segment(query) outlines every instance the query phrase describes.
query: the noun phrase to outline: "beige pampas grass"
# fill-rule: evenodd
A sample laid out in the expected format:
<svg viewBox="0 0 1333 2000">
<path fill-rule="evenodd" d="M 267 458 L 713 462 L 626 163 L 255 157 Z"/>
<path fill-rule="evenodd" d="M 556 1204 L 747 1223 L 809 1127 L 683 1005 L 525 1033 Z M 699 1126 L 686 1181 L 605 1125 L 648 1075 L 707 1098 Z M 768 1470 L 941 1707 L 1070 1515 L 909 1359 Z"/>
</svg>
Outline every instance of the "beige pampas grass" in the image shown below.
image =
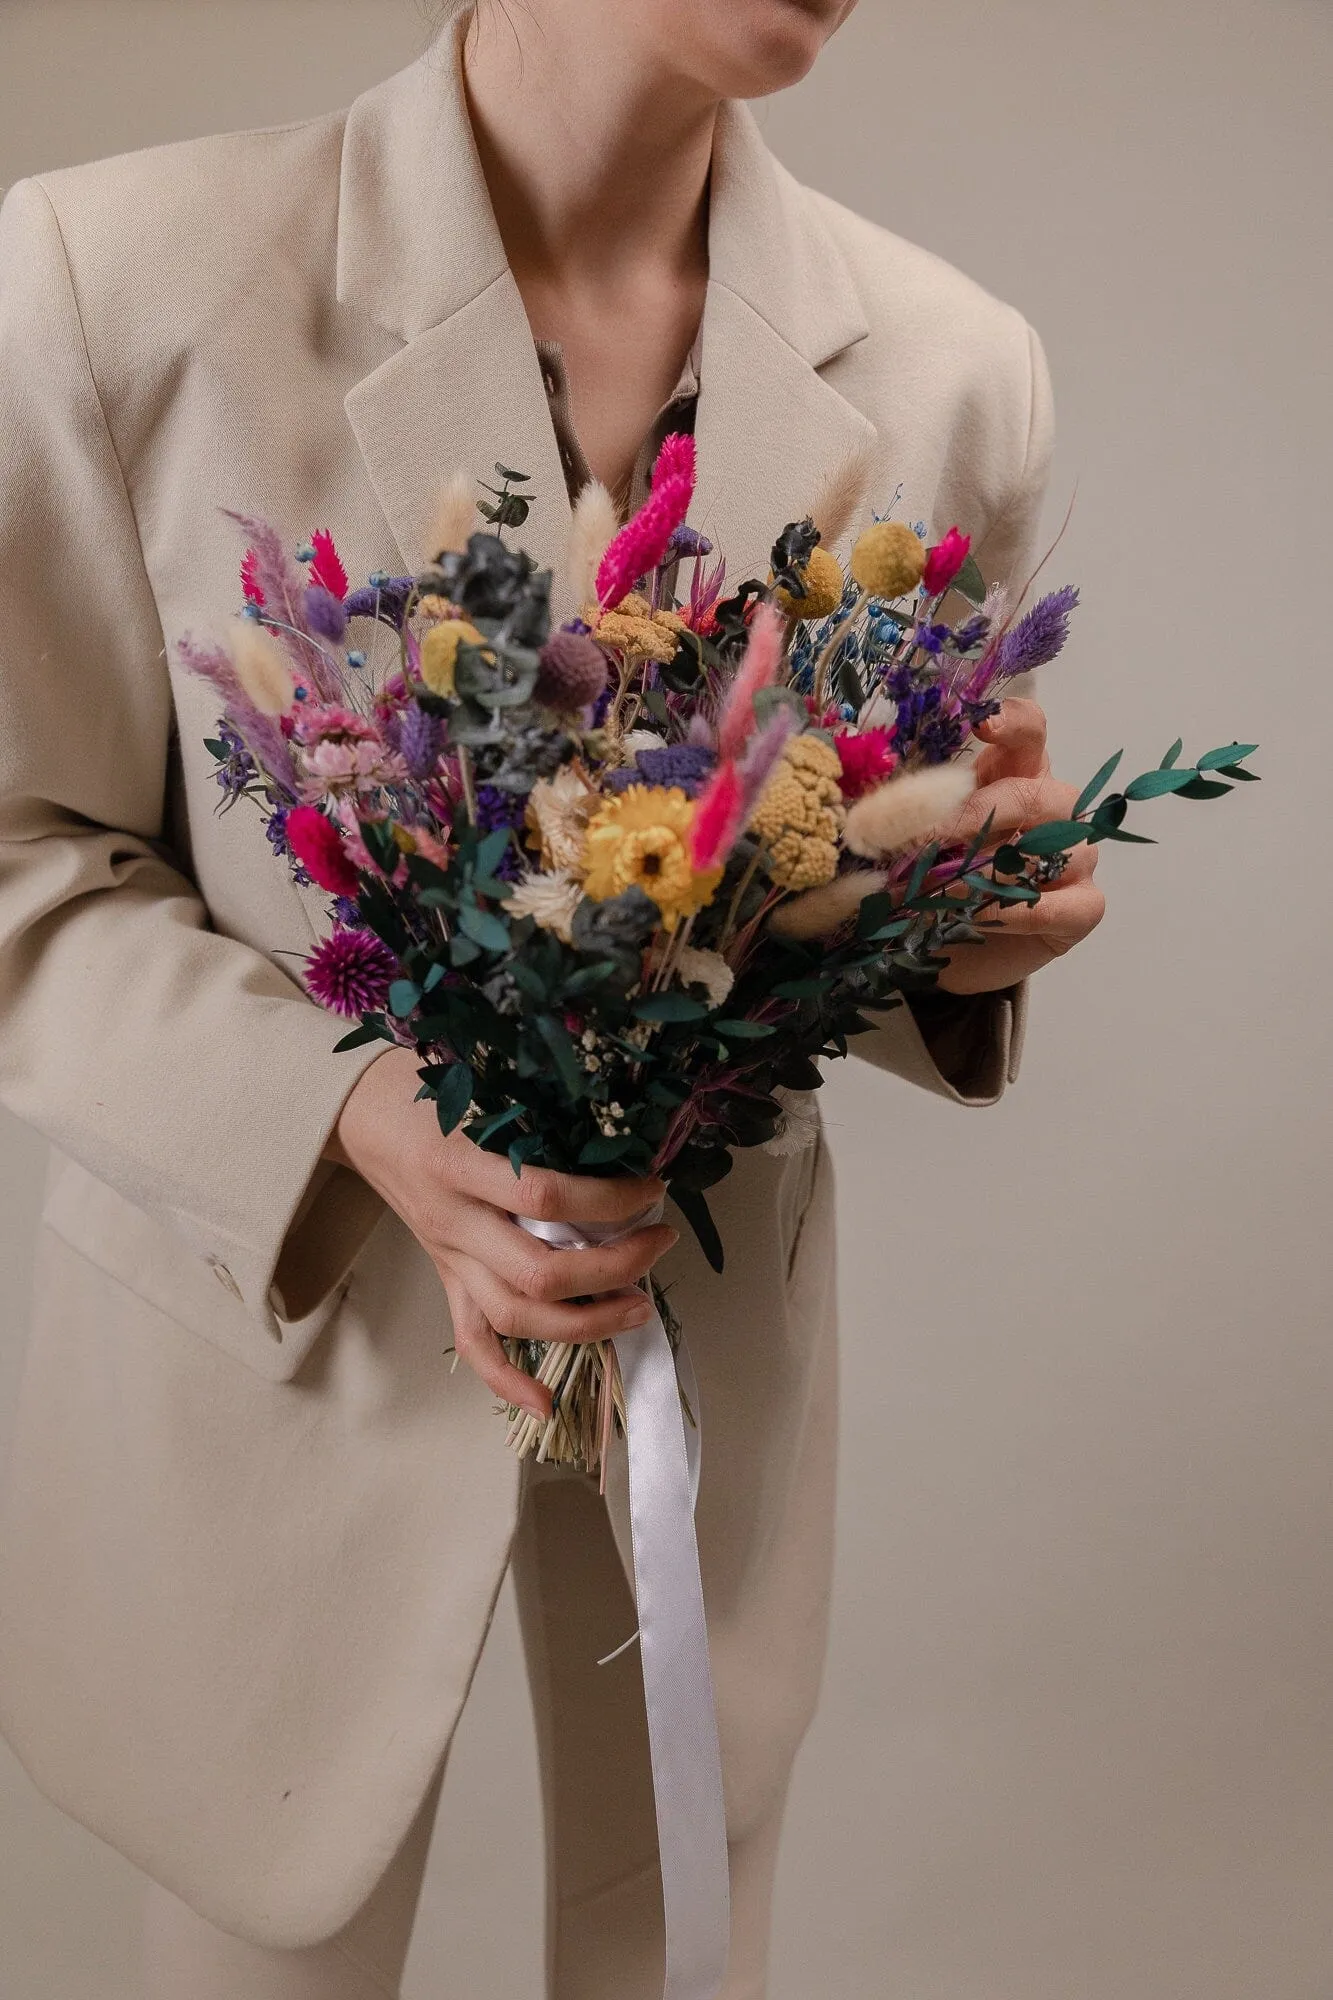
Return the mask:
<svg viewBox="0 0 1333 2000">
<path fill-rule="evenodd" d="M 593 480 L 581 490 L 574 505 L 567 563 L 569 586 L 575 602 L 580 606 L 596 601 L 595 579 L 601 560 L 620 527 L 619 514 L 611 494 L 601 482 Z"/>
<path fill-rule="evenodd" d="M 287 713 L 296 698 L 294 677 L 283 649 L 259 623 L 252 619 L 240 618 L 233 621 L 229 645 L 230 655 L 243 691 L 256 709 L 266 715 L 277 717 Z"/>
<path fill-rule="evenodd" d="M 830 935 L 854 917 L 864 898 L 883 889 L 887 878 L 881 870 L 868 869 L 837 877 L 827 884 L 804 893 L 774 910 L 767 927 L 778 935 L 799 940 L 807 940 Z"/>
<path fill-rule="evenodd" d="M 441 487 L 426 540 L 427 556 L 433 561 L 442 553 L 462 553 L 469 537 L 478 527 L 472 481 L 460 469 Z"/>
<path fill-rule="evenodd" d="M 880 858 L 909 846 L 923 844 L 956 817 L 975 787 L 975 774 L 969 764 L 950 763 L 915 771 L 890 780 L 851 806 L 846 817 L 845 843 L 852 852 L 867 858 Z"/>
<path fill-rule="evenodd" d="M 873 451 L 867 440 L 856 447 L 820 482 L 810 516 L 819 532 L 822 546 L 831 549 L 846 535 L 865 497 L 873 468 Z"/>
</svg>

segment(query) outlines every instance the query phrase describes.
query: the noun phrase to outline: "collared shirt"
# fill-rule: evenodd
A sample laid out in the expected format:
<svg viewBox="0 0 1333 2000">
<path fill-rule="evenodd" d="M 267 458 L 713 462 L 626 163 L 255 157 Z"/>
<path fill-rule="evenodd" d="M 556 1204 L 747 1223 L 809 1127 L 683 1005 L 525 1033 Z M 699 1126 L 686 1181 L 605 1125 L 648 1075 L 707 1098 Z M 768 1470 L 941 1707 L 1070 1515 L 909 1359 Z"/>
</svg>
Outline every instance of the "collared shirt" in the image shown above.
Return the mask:
<svg viewBox="0 0 1333 2000">
<path fill-rule="evenodd" d="M 675 388 L 654 419 L 642 443 L 627 481 L 615 497 L 623 518 L 637 509 L 648 495 L 650 471 L 665 437 L 671 433 L 693 433 L 699 390 L 699 366 L 702 341 L 698 333 L 687 357 Z M 594 477 L 575 429 L 570 388 L 561 343 L 551 340 L 538 340 L 535 344 L 571 502 Z"/>
</svg>

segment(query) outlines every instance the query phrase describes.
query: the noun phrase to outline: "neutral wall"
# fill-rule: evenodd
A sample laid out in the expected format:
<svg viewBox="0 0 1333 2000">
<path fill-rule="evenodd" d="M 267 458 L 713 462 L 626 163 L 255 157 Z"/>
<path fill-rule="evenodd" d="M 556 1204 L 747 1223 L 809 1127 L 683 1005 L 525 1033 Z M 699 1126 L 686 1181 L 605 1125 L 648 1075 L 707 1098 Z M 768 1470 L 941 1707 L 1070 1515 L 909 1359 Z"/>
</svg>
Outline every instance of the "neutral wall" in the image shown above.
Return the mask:
<svg viewBox="0 0 1333 2000">
<path fill-rule="evenodd" d="M 988 1114 L 959 1113 L 852 1066 L 826 1092 L 842 1187 L 846 1418 L 839 1586 L 825 1702 L 798 1772 L 780 1883 L 775 2000 L 1312 2000 L 1333 1991 L 1333 1521 L 1328 1138 L 1331 974 L 1322 816 L 1329 705 L 1329 168 L 1333 22 L 1316 0 L 962 0 L 931 10 L 867 0 L 812 80 L 764 112 L 772 143 L 799 175 L 948 257 L 1023 309 L 1045 335 L 1061 424 L 1049 522 L 1078 502 L 1052 573 L 1083 584 L 1077 644 L 1047 679 L 1058 767 L 1079 782 L 1112 747 L 1152 763 L 1180 727 L 1192 751 L 1233 736 L 1262 739 L 1263 784 L 1207 809 L 1169 800 L 1149 811 L 1162 847 L 1107 852 L 1108 919 L 1092 943 L 1039 978 L 1022 1084 Z M 0 179 L 169 136 L 282 119 L 334 104 L 415 53 L 422 27 L 410 0 L 5 0 L 0 9 Z M 407 1989 L 414 1996 L 539 1993 L 537 1800 L 521 1666 L 506 1602 L 466 1719 L 440 1824 Z M 133 1870 L 38 1800 L 13 1762 L 0 1762 L 0 1954 L 6 2000 L 132 2000 Z M 10 1123 L 0 1127 L 5 1393 L 16 1371 L 40 1145 Z"/>
</svg>

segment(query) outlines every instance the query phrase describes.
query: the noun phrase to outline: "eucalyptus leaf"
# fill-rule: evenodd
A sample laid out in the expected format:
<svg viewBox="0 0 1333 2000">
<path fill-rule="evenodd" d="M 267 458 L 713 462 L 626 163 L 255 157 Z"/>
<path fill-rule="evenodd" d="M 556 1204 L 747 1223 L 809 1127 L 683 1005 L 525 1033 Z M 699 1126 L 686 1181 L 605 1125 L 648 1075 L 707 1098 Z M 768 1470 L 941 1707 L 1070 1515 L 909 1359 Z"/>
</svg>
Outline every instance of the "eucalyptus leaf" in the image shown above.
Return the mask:
<svg viewBox="0 0 1333 2000">
<path fill-rule="evenodd" d="M 1228 765 L 1238 763 L 1245 757 L 1253 753 L 1259 746 L 1253 743 L 1247 744 L 1233 742 L 1204 753 L 1197 761 L 1197 769 L 1201 771 L 1218 769 Z"/>
<path fill-rule="evenodd" d="M 1070 817 L 1077 819 L 1090 807 L 1121 762 L 1124 753 L 1122 749 L 1114 753 L 1099 769 L 1080 793 Z"/>
<path fill-rule="evenodd" d="M 1160 768 L 1131 780 L 1124 788 L 1124 798 L 1136 802 L 1150 799 L 1185 789 L 1197 776 L 1193 766 L 1179 768 Z"/>
<path fill-rule="evenodd" d="M 474 1087 L 474 1074 L 469 1064 L 459 1061 L 449 1066 L 435 1094 L 437 1117 L 441 1131 L 446 1137 L 459 1125 L 468 1110 Z"/>
<path fill-rule="evenodd" d="M 972 604 L 978 606 L 983 603 L 986 595 L 986 585 L 981 570 L 970 552 L 950 586 Z"/>
<path fill-rule="evenodd" d="M 658 1023 L 683 1023 L 705 1019 L 711 1010 L 708 1003 L 697 1000 L 682 992 L 667 991 L 646 996 L 634 1003 L 633 1013 L 639 1020 Z"/>
<path fill-rule="evenodd" d="M 416 1009 L 422 996 L 421 988 L 414 982 L 402 978 L 393 982 L 390 988 L 388 1003 L 390 1012 L 398 1019 L 405 1019 Z"/>
<path fill-rule="evenodd" d="M 458 920 L 461 931 L 482 948 L 494 952 L 503 952 L 509 948 L 509 927 L 504 920 L 471 904 L 465 903 L 459 909 Z"/>
<path fill-rule="evenodd" d="M 1183 745 L 1183 739 L 1178 737 L 1162 758 L 1160 768 L 1167 769 L 1175 765 L 1182 751 Z"/>
</svg>

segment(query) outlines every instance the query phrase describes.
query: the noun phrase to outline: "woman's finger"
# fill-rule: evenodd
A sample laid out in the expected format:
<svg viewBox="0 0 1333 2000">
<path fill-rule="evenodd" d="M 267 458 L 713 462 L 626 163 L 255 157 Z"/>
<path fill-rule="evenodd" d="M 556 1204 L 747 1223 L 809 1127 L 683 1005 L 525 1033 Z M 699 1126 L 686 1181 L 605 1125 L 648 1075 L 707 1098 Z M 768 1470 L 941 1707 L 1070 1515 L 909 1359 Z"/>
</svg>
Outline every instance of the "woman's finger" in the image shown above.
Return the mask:
<svg viewBox="0 0 1333 2000">
<path fill-rule="evenodd" d="M 450 1253 L 447 1266 L 473 1299 L 494 1331 L 503 1337 L 579 1344 L 608 1339 L 647 1322 L 653 1311 L 645 1293 L 635 1287 L 626 1287 L 580 1304 L 538 1301 L 510 1287 L 486 1265 L 461 1253 Z"/>
<path fill-rule="evenodd" d="M 991 835 L 1032 828 L 1047 821 L 1069 817 L 1079 796 L 1076 787 L 1047 775 L 1036 777 L 1006 777 L 978 788 L 967 800 L 955 820 L 942 830 L 942 839 L 947 845 L 969 841 L 991 819 Z"/>
<path fill-rule="evenodd" d="M 483 1204 L 470 1205 L 467 1233 L 456 1245 L 461 1252 L 484 1264 L 515 1291 L 537 1301 L 556 1302 L 602 1294 L 636 1284 L 679 1239 L 679 1232 L 665 1223 L 644 1227 L 610 1244 L 582 1249 L 554 1248 L 518 1226 L 509 1216 Z"/>
<path fill-rule="evenodd" d="M 665 1195 L 664 1183 L 654 1178 L 623 1177 L 608 1179 L 559 1173 L 526 1165 L 516 1177 L 506 1156 L 486 1152 L 458 1131 L 442 1143 L 448 1182 L 459 1191 L 502 1211 L 538 1219 L 603 1224 L 628 1223 Z"/>
<path fill-rule="evenodd" d="M 516 1404 L 542 1420 L 550 1416 L 551 1392 L 510 1362 L 495 1331 L 467 1289 L 453 1276 L 443 1277 L 452 1317 L 456 1352 L 506 1406 Z"/>
<path fill-rule="evenodd" d="M 987 785 L 1002 777 L 1038 777 L 1049 768 L 1047 745 L 1047 720 L 1044 709 L 1036 701 L 1022 697 L 1007 697 L 997 713 L 978 724 L 975 732 L 986 746 L 975 759 L 979 785 Z"/>
<path fill-rule="evenodd" d="M 988 940 L 1002 932 L 1011 938 L 1024 937 L 1042 940 L 1054 950 L 1062 952 L 1088 935 L 1100 921 L 1105 909 L 1105 896 L 1089 874 L 1068 882 L 1063 879 L 1055 886 L 1045 891 L 1035 904 L 1017 903 L 1006 905 L 998 916 L 987 911 L 982 921 L 988 926 Z"/>
</svg>

